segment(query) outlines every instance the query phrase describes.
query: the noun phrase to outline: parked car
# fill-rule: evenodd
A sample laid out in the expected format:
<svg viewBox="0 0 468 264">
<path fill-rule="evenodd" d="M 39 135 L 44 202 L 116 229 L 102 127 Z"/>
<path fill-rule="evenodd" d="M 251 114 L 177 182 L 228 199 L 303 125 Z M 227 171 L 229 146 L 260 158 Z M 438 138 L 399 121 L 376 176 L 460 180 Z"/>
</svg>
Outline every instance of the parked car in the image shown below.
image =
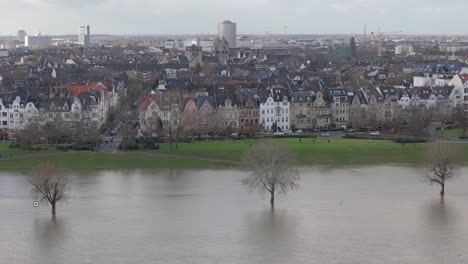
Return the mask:
<svg viewBox="0 0 468 264">
<path fill-rule="evenodd" d="M 321 133 L 321 136 L 324 137 L 330 137 L 330 134 L 328 133 Z"/>
<path fill-rule="evenodd" d="M 374 131 L 370 133 L 370 135 L 375 136 L 380 136 L 380 133 L 378 131 Z"/>
<path fill-rule="evenodd" d="M 119 129 L 113 129 L 110 131 L 110 135 L 112 136 L 117 135 L 119 131 L 117 130 Z"/>
</svg>

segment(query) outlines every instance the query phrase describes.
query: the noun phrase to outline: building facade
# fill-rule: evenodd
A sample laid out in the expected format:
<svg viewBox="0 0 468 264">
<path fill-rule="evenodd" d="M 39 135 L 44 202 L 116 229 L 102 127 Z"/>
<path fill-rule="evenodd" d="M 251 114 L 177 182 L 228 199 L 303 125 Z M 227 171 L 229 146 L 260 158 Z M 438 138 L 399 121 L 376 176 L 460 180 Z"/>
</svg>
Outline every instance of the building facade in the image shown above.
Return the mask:
<svg viewBox="0 0 468 264">
<path fill-rule="evenodd" d="M 221 39 L 225 38 L 228 43 L 229 47 L 234 48 L 237 46 L 237 24 L 230 21 L 224 21 L 218 24 L 218 38 Z"/>
<path fill-rule="evenodd" d="M 307 129 L 312 128 L 313 113 L 312 106 L 313 101 L 314 93 L 310 91 L 311 92 L 295 92 L 291 93 L 290 98 L 290 117 L 291 127 L 298 129 Z"/>
<path fill-rule="evenodd" d="M 85 47 L 89 47 L 91 44 L 91 39 L 90 26 L 88 25 L 84 25 L 80 27 L 79 38 L 79 43 Z"/>
</svg>

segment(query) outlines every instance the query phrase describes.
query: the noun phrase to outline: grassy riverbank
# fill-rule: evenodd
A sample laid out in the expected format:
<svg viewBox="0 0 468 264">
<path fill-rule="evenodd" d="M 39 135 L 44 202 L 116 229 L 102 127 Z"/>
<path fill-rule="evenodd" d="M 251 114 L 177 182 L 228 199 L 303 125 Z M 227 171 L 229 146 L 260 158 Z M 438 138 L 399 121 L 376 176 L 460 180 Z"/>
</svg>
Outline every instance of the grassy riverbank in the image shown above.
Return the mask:
<svg viewBox="0 0 468 264">
<path fill-rule="evenodd" d="M 243 153 L 249 149 L 256 141 L 249 140 L 227 141 L 215 141 L 197 142 L 189 144 L 180 144 L 171 151 L 168 145 L 162 145 L 160 150 L 146 154 L 142 153 L 127 153 L 115 154 L 93 153 L 76 153 L 50 154 L 42 152 L 34 152 L 18 150 L 11 150 L 16 158 L 0 160 L 0 170 L 29 170 L 44 160 L 52 160 L 64 169 L 77 170 L 101 170 L 124 169 L 170 169 L 175 168 L 192 169 L 238 167 Z M 399 164 L 414 165 L 421 163 L 427 144 L 397 144 L 391 141 L 352 139 L 339 139 L 331 138 L 329 144 L 326 138 L 314 143 L 312 139 L 275 139 L 288 145 L 298 156 L 298 165 L 305 166 L 323 165 L 328 166 L 371 165 Z M 464 160 L 468 162 L 468 143 L 458 142 L 446 144 L 456 144 L 463 150 Z M 40 156 L 21 156 L 39 154 Z M 5 151 L 1 147 L 0 151 Z"/>
<path fill-rule="evenodd" d="M 131 169 L 163 169 L 176 168 L 187 169 L 222 168 L 232 166 L 231 164 L 211 161 L 169 157 L 149 156 L 144 154 L 115 154 L 93 153 L 79 153 L 65 154 L 57 155 L 30 157 L 7 160 L 0 161 L 0 170 L 19 170 L 23 171 L 32 169 L 42 161 L 49 160 L 57 163 L 59 167 L 68 170 L 108 170 Z"/>
<path fill-rule="evenodd" d="M 407 144 L 403 145 L 395 143 L 391 141 L 382 140 L 323 138 L 319 141 L 314 143 L 313 139 L 303 139 L 300 141 L 297 139 L 275 139 L 288 145 L 293 151 L 297 153 L 300 165 L 368 165 L 391 164 L 415 164 L 422 161 L 427 144 Z M 197 142 L 189 144 L 182 144 L 171 152 L 168 145 L 162 146 L 160 152 L 165 153 L 169 153 L 210 158 L 216 157 L 217 158 L 231 160 L 240 160 L 242 155 L 255 141 L 248 140 L 240 141 L 230 141 L 206 142 Z M 449 143 L 458 145 L 462 148 L 465 155 L 464 159 L 468 161 L 468 143 Z"/>
</svg>

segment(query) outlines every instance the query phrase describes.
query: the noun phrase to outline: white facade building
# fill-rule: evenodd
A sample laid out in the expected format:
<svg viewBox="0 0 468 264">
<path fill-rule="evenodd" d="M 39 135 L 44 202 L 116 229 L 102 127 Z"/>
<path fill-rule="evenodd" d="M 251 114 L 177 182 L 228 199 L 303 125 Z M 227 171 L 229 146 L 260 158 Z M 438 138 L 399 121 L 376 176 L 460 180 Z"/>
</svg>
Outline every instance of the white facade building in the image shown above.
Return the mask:
<svg viewBox="0 0 468 264">
<path fill-rule="evenodd" d="M 184 40 L 178 39 L 168 39 L 170 40 L 166 40 L 164 46 L 167 49 L 172 49 L 185 50 L 186 47 L 185 42 Z"/>
<path fill-rule="evenodd" d="M 408 108 L 411 104 L 411 98 L 408 92 L 406 91 L 404 91 L 401 96 L 398 100 L 398 105 L 404 109 Z"/>
<path fill-rule="evenodd" d="M 27 35 L 26 31 L 24 30 L 19 30 L 17 34 L 17 40 L 21 42 L 25 42 L 25 38 Z"/>
<path fill-rule="evenodd" d="M 271 131 L 273 125 L 275 121 L 275 103 L 272 97 L 270 95 L 265 102 L 260 104 L 260 120 L 262 127 L 264 131 Z"/>
<path fill-rule="evenodd" d="M 408 56 L 410 56 L 415 55 L 414 48 L 413 46 L 409 45 L 397 45 L 395 48 L 395 55 Z"/>
<path fill-rule="evenodd" d="M 434 84 L 434 80 L 432 77 L 418 76 L 414 76 L 413 79 L 413 85 L 414 87 L 418 87 L 433 86 Z"/>
<path fill-rule="evenodd" d="M 290 102 L 288 101 L 288 97 L 285 93 L 284 89 L 276 88 L 271 88 L 270 92 L 266 101 L 260 104 L 260 122 L 264 130 L 274 132 L 283 131 L 290 131 Z M 278 131 L 273 131 L 274 125 L 275 123 Z"/>
<path fill-rule="evenodd" d="M 44 48 L 48 47 L 52 44 L 52 40 L 50 36 L 47 36 L 38 35 L 34 36 L 26 36 L 25 39 L 25 46 L 28 47 L 35 49 Z"/>
<path fill-rule="evenodd" d="M 9 55 L 9 51 L 7 50 L 0 50 L 0 58 L 8 57 Z"/>
<path fill-rule="evenodd" d="M 29 102 L 25 105 L 21 103 L 21 99 L 18 95 L 10 105 L 4 105 L 2 101 L 0 101 L 0 130 L 17 131 L 23 129 L 30 123 L 37 122 L 38 116 L 38 110 L 32 102 Z"/>
</svg>

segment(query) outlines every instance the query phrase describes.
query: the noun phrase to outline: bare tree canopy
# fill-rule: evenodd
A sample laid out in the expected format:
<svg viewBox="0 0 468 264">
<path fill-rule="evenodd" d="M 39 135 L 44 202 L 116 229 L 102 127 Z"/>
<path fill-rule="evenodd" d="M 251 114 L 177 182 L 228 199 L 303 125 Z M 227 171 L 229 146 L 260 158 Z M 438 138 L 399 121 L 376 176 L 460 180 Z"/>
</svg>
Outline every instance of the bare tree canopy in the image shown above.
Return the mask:
<svg viewBox="0 0 468 264">
<path fill-rule="evenodd" d="M 58 202 L 65 201 L 67 198 L 66 192 L 69 188 L 70 181 L 66 176 L 62 174 L 60 170 L 54 162 L 46 161 L 39 164 L 33 171 L 30 177 L 29 176 L 29 181 L 33 187 L 32 192 L 40 196 L 41 200 L 45 200 L 48 201 L 52 208 L 52 214 L 56 214 L 56 203 Z"/>
<path fill-rule="evenodd" d="M 248 187 L 250 191 L 257 190 L 270 194 L 270 202 L 273 209 L 274 206 L 275 194 L 284 195 L 288 193 L 288 191 L 293 190 L 299 187 L 300 176 L 298 172 L 294 167 L 294 163 L 296 159 L 295 155 L 283 144 L 270 140 L 265 140 L 257 144 L 249 151 L 244 155 L 243 163 L 248 169 L 252 171 L 251 175 L 243 180 L 242 183 Z"/>
<path fill-rule="evenodd" d="M 446 182 L 452 179 L 456 176 L 458 171 L 457 168 L 460 161 L 461 154 L 456 147 L 448 143 L 442 142 L 436 142 L 429 145 L 427 151 L 426 156 L 426 160 L 428 168 L 428 171 L 424 178 L 431 184 L 436 184 L 440 185 L 441 189 L 440 195 L 442 196 L 445 194 L 445 186 Z"/>
</svg>

